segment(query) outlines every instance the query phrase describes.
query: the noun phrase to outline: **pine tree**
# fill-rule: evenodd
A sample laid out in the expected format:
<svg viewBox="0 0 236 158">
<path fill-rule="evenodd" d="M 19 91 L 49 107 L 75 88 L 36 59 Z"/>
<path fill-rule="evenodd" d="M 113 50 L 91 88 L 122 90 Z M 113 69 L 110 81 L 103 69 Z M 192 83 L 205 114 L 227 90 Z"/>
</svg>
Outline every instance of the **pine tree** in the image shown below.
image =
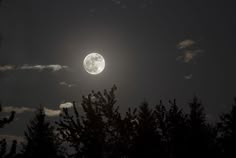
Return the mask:
<svg viewBox="0 0 236 158">
<path fill-rule="evenodd" d="M 219 124 L 219 127 L 221 135 L 220 139 L 221 147 L 223 155 L 224 158 L 231 158 L 236 157 L 236 153 L 235 149 L 236 143 L 236 99 L 235 97 L 234 102 L 235 102 L 230 112 L 225 114 L 224 114 L 220 117 L 221 121 Z"/>
<path fill-rule="evenodd" d="M 179 108 L 176 103 L 176 102 L 175 98 L 173 101 L 169 101 L 170 105 L 171 104 L 170 108 L 167 112 L 166 121 L 167 130 L 168 142 L 167 146 L 168 148 L 167 152 L 169 156 L 167 157 L 176 158 L 181 158 L 186 157 L 185 151 L 186 151 L 187 146 L 188 146 L 186 141 L 187 127 L 187 120 L 186 116 L 183 112 L 182 109 Z"/>
<path fill-rule="evenodd" d="M 43 108 L 41 107 L 40 107 L 35 114 L 35 118 L 31 120 L 27 127 L 27 131 L 25 131 L 25 136 L 26 142 L 27 143 L 23 144 L 22 157 L 27 158 L 58 158 L 60 154 L 60 144 L 56 137 L 55 133 L 54 132 L 54 127 L 46 120 Z"/>
<path fill-rule="evenodd" d="M 92 91 L 87 97 L 83 96 L 81 105 L 83 110 L 83 116 L 81 116 L 75 104 L 74 104 L 73 108 L 74 114 L 69 113 L 68 109 L 64 109 L 59 121 L 57 122 L 58 128 L 60 132 L 61 137 L 67 142 L 74 148 L 76 152 L 74 156 L 79 157 L 91 158 L 95 157 L 99 158 L 108 157 L 116 153 L 116 141 L 118 140 L 119 134 L 116 130 L 121 120 L 121 117 L 118 111 L 118 106 L 117 108 L 113 107 L 116 102 L 115 95 L 116 86 L 114 86 L 110 91 L 104 90 L 104 93 Z"/>
<path fill-rule="evenodd" d="M 140 157 L 140 158 L 144 157 L 148 157 L 150 158 L 155 157 L 159 157 L 160 155 L 160 135 L 157 129 L 156 119 L 154 111 L 150 109 L 148 104 L 147 102 L 143 102 L 139 108 L 137 116 L 136 136 L 134 140 L 134 146 L 133 153 L 132 157 Z"/>
<path fill-rule="evenodd" d="M 92 91 L 92 94 L 89 94 L 88 97 L 83 97 L 82 106 L 85 113 L 85 117 L 83 118 L 83 122 L 84 128 L 83 126 L 83 131 L 81 134 L 81 141 L 83 142 L 83 146 L 82 150 L 84 157 L 89 158 L 95 157 L 99 158 L 103 158 L 104 153 L 105 141 L 105 125 L 103 121 L 102 110 L 102 106 L 105 105 L 98 101 L 101 99 L 95 97 L 94 93 Z M 99 96 L 101 96 L 99 92 Z"/>
<path fill-rule="evenodd" d="M 70 154 L 71 157 L 79 158 L 82 157 L 82 153 L 81 146 L 83 146 L 82 143 L 81 136 L 84 128 L 82 123 L 82 119 L 79 113 L 75 102 L 73 102 L 73 109 L 74 115 L 70 114 L 68 109 L 66 108 L 65 107 L 62 111 L 62 113 L 60 116 L 60 120 L 56 122 L 57 126 L 57 129 L 59 133 L 59 138 L 63 141 L 70 144 L 68 145 L 73 148 L 75 150 L 75 154 Z"/>
<path fill-rule="evenodd" d="M 189 126 L 190 124 L 191 128 L 198 129 L 200 130 L 202 128 L 199 128 L 205 126 L 206 117 L 204 112 L 204 108 L 200 102 L 199 101 L 197 97 L 196 96 L 192 99 L 194 100 L 190 103 L 189 104 L 190 108 L 189 121 Z"/>
<path fill-rule="evenodd" d="M 214 149 L 214 144 L 215 136 L 213 128 L 206 122 L 206 116 L 204 110 L 204 108 L 201 103 L 198 99 L 197 97 L 194 97 L 192 102 L 189 104 L 190 108 L 190 113 L 188 116 L 188 142 L 188 150 L 187 150 L 189 155 L 194 158 L 204 157 L 215 156 Z"/>
<path fill-rule="evenodd" d="M 116 148 L 119 153 L 117 157 L 124 158 L 132 157 L 132 149 L 134 149 L 135 144 L 136 132 L 136 128 L 138 124 L 137 115 L 137 109 L 131 110 L 131 108 L 128 108 L 128 110 L 125 114 L 124 118 L 120 121 L 118 122 L 116 131 L 119 135 L 119 137 L 116 137 Z"/>
</svg>

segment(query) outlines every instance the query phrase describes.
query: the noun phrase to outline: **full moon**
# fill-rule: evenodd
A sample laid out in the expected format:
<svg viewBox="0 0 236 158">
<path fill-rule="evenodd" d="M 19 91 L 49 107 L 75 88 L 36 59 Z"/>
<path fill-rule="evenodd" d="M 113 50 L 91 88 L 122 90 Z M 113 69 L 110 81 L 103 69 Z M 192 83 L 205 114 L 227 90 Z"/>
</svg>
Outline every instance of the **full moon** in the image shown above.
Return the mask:
<svg viewBox="0 0 236 158">
<path fill-rule="evenodd" d="M 100 73 L 104 70 L 105 66 L 105 60 L 102 55 L 101 55 L 97 53 L 91 53 L 87 55 L 84 60 L 83 63 L 84 68 L 89 74 L 96 75 Z"/>
</svg>

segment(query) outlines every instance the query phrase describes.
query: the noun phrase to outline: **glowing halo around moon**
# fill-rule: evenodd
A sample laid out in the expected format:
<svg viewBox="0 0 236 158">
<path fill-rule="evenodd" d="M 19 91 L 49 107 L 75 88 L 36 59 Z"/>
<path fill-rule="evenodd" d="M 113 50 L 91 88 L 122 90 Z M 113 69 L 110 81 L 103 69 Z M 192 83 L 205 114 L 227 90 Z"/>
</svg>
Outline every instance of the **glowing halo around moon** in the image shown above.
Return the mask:
<svg viewBox="0 0 236 158">
<path fill-rule="evenodd" d="M 83 64 L 85 70 L 90 74 L 95 75 L 99 74 L 104 70 L 105 66 L 105 60 L 103 56 L 97 53 L 92 53 L 88 54 L 84 59 Z"/>
</svg>

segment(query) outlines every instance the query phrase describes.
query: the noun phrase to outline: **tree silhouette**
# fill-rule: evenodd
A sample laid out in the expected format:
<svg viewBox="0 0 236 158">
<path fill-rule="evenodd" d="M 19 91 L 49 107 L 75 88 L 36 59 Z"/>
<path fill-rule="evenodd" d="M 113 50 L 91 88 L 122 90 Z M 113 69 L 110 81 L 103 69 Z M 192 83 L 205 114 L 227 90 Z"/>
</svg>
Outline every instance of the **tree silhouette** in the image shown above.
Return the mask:
<svg viewBox="0 0 236 158">
<path fill-rule="evenodd" d="M 6 139 L 4 139 L 0 141 L 0 158 L 4 158 L 13 157 L 16 153 L 16 149 L 17 141 L 15 140 L 13 140 L 11 148 L 9 153 L 7 153 L 7 144 Z M 13 121 L 13 120 L 15 116 L 15 112 L 13 111 L 12 111 L 9 117 L 4 117 L 2 118 L 1 116 L 0 121 L 0 128 L 2 128 L 7 124 L 8 124 Z M 0 114 L 2 111 L 2 107 L 0 103 Z"/>
<path fill-rule="evenodd" d="M 117 87 L 113 87 L 110 91 L 98 92 L 92 91 L 88 96 L 82 97 L 81 110 L 74 102 L 73 110 L 73 114 L 71 114 L 69 109 L 64 109 L 59 121 L 57 123 L 61 139 L 71 144 L 69 145 L 75 149 L 75 154 L 71 155 L 74 157 L 83 157 L 87 158 L 94 157 L 117 158 L 150 157 L 166 157 L 171 158 L 200 157 L 210 156 L 219 157 L 216 139 L 217 134 L 217 130 L 208 124 L 205 117 L 204 109 L 197 97 L 194 97 L 192 102 L 189 104 L 190 108 L 190 114 L 185 114 L 177 105 L 175 100 L 169 102 L 171 106 L 167 110 L 161 101 L 154 110 L 149 107 L 148 103 L 145 102 L 141 104 L 139 108 L 132 110 L 129 108 L 123 118 L 118 110 L 119 108 L 115 106 L 116 101 L 114 93 Z"/>
<path fill-rule="evenodd" d="M 26 143 L 23 144 L 23 149 L 21 155 L 25 158 L 43 158 L 41 157 L 48 158 L 56 158 L 61 157 L 60 154 L 60 144 L 56 137 L 56 135 L 54 132 L 54 127 L 49 123 L 51 122 L 46 121 L 44 111 L 42 107 L 40 107 L 35 114 L 35 115 L 34 119 L 32 119 L 27 127 L 27 131 L 25 131 L 25 135 Z"/>
<path fill-rule="evenodd" d="M 171 105 L 168 111 L 167 112 L 166 120 L 167 134 L 167 149 L 168 157 L 173 158 L 186 157 L 186 152 L 187 144 L 186 140 L 187 128 L 187 118 L 185 114 L 183 113 L 182 109 L 179 108 L 176 103 L 176 102 L 175 98 L 173 101 L 169 101 L 170 105 Z"/>
<path fill-rule="evenodd" d="M 236 156 L 235 145 L 236 147 L 236 97 L 234 100 L 234 104 L 231 111 L 228 113 L 224 114 L 220 117 L 221 121 L 219 124 L 220 134 L 221 134 L 220 139 L 221 146 L 223 157 L 228 158 L 232 158 Z"/>
<path fill-rule="evenodd" d="M 101 93 L 92 93 L 93 94 L 89 94 L 88 97 L 83 97 L 82 106 L 85 113 L 85 117 L 83 119 L 83 131 L 81 134 L 81 140 L 83 145 L 82 152 L 84 157 L 86 157 L 90 158 L 95 157 L 102 158 L 104 154 L 105 144 L 105 124 L 103 121 L 102 109 L 103 104 L 100 104 L 104 101 Z"/>
<path fill-rule="evenodd" d="M 57 123 L 59 132 L 61 136 L 65 141 L 70 143 L 71 147 L 73 147 L 76 152 L 74 156 L 77 157 L 96 157 L 98 158 L 107 157 L 115 153 L 116 148 L 115 147 L 116 143 L 114 142 L 115 138 L 119 136 L 119 134 L 116 129 L 119 121 L 121 120 L 121 116 L 118 112 L 118 108 L 113 107 L 116 102 L 115 96 L 116 86 L 114 86 L 110 91 L 104 90 L 104 93 L 92 91 L 87 97 L 83 96 L 81 105 L 83 110 L 83 116 L 80 116 L 78 109 L 74 102 L 73 110 L 74 112 L 72 116 L 69 112 L 68 109 L 64 109 L 60 119 Z"/>
<path fill-rule="evenodd" d="M 15 114 L 15 113 L 16 112 L 12 111 L 9 117 L 6 117 L 0 118 L 0 128 L 2 128 L 7 124 L 8 124 L 13 121 Z M 0 114 L 2 111 L 2 107 L 0 103 Z"/>
<path fill-rule="evenodd" d="M 119 155 L 115 157 L 117 157 L 126 158 L 131 157 L 133 153 L 132 149 L 134 148 L 135 144 L 134 140 L 136 135 L 137 119 L 137 113 L 136 115 L 137 109 L 131 110 L 131 108 L 128 108 L 128 110 L 125 114 L 124 118 L 119 121 L 117 125 L 117 132 L 119 136 L 120 137 L 116 137 L 117 140 L 115 140 L 116 144 L 116 148 Z"/>
<path fill-rule="evenodd" d="M 6 139 L 2 139 L 4 140 L 0 141 L 0 148 L 1 146 L 0 151 L 0 158 L 12 158 L 16 156 L 17 141 L 15 140 L 13 140 L 13 142 L 9 152 L 7 154 L 7 144 Z"/>
<path fill-rule="evenodd" d="M 201 103 L 197 97 L 194 97 L 192 102 L 190 104 L 189 102 L 190 109 L 190 113 L 188 116 L 188 142 L 188 146 L 187 150 L 188 152 L 188 156 L 190 156 L 194 158 L 203 157 L 216 156 L 214 149 L 215 149 L 214 142 L 216 138 L 216 135 L 214 130 L 206 121 L 206 116 L 204 110 L 204 108 Z"/>
<path fill-rule="evenodd" d="M 80 105 L 74 102 L 72 108 L 64 109 L 56 123 L 57 127 L 57 131 L 55 131 L 53 126 L 46 120 L 43 108 L 38 109 L 33 120 L 31 120 L 25 133 L 26 142 L 23 145 L 23 149 L 20 154 L 16 155 L 16 141 L 14 141 L 11 149 L 7 153 L 6 142 L 5 138 L 0 143 L 0 158 L 37 158 L 41 157 L 50 158 L 59 158 L 65 155 L 69 158 L 141 158 L 145 157 L 150 158 L 197 158 L 201 157 L 230 158 L 235 157 L 235 153 L 234 148 L 236 144 L 235 135 L 236 119 L 236 100 L 230 113 L 223 114 L 220 118 L 220 122 L 215 126 L 209 124 L 206 119 L 204 108 L 196 96 L 189 104 L 190 112 L 186 113 L 176 104 L 176 100 L 169 101 L 170 106 L 168 109 L 161 101 L 154 109 L 149 106 L 147 102 L 143 102 L 139 107 L 132 110 L 130 108 L 122 115 L 119 111 L 119 107 L 115 106 L 116 102 L 115 92 L 117 88 L 114 86 L 109 91 L 105 90 L 101 93 L 92 91 L 88 96 L 83 96 L 82 101 Z M 65 142 L 74 149 L 64 153 L 61 149 L 61 141 Z M 2 127 L 13 119 L 14 113 L 9 117 L 1 118 Z"/>
<path fill-rule="evenodd" d="M 81 152 L 82 152 L 80 148 L 82 146 L 81 141 L 81 134 L 83 130 L 82 121 L 75 103 L 74 101 L 73 104 L 74 116 L 71 116 L 67 108 L 65 108 L 64 107 L 63 112 L 60 116 L 60 120 L 57 122 L 55 123 L 58 125 L 57 129 L 59 133 L 59 137 L 57 138 L 61 138 L 62 141 L 69 142 L 70 144 L 69 146 L 73 148 L 74 149 L 76 153 L 74 155 L 70 155 L 76 157 L 81 157 Z"/>
<path fill-rule="evenodd" d="M 141 157 L 139 158 L 146 157 L 151 157 L 149 158 L 155 157 L 159 157 L 160 155 L 161 150 L 160 145 L 160 135 L 158 131 L 157 130 L 157 126 L 156 121 L 155 114 L 153 110 L 149 108 L 149 106 L 147 102 L 143 102 L 139 107 L 137 117 L 137 124 L 135 129 L 136 133 L 136 135 L 134 139 L 134 145 L 132 157 Z"/>
</svg>

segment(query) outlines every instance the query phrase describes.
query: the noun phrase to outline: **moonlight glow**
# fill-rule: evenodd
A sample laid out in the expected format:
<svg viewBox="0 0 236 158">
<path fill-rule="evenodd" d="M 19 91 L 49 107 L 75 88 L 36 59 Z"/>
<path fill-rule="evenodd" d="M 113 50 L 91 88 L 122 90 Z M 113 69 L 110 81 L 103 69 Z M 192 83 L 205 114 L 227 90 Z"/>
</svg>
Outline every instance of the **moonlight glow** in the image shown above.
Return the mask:
<svg viewBox="0 0 236 158">
<path fill-rule="evenodd" d="M 100 73 L 104 70 L 105 66 L 105 61 L 102 55 L 101 55 L 97 53 L 91 53 L 89 54 L 88 54 L 85 58 L 83 62 L 83 65 L 85 69 L 89 74 L 96 75 Z"/>
</svg>

